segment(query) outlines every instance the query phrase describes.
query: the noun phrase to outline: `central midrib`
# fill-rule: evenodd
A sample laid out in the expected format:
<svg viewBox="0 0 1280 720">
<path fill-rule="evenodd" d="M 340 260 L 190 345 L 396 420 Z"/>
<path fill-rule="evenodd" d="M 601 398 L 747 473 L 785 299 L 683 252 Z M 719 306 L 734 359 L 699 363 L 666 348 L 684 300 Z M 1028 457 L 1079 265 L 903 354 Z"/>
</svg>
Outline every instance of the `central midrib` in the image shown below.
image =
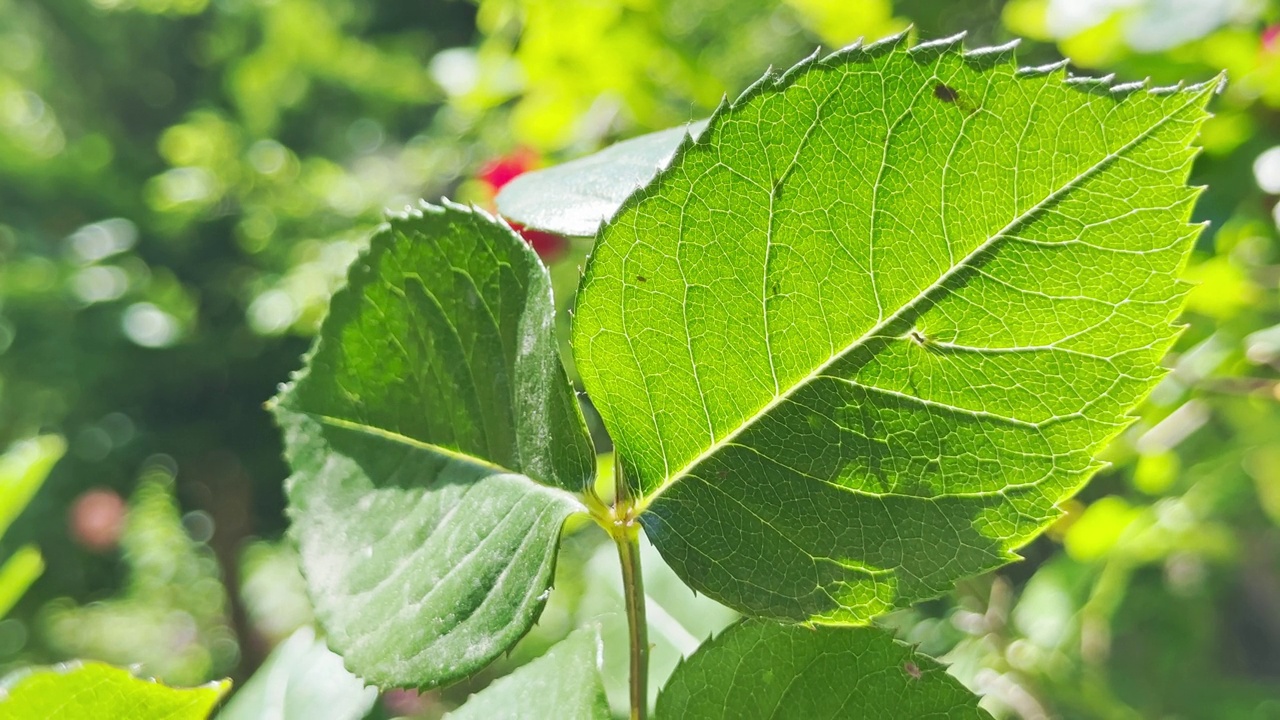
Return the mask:
<svg viewBox="0 0 1280 720">
<path fill-rule="evenodd" d="M 309 417 L 322 424 L 337 428 L 360 433 L 440 455 L 453 461 L 472 465 L 493 473 L 519 476 L 527 479 L 542 490 L 571 499 L 579 506 L 584 505 L 576 494 L 523 472 L 510 469 L 476 456 L 436 444 L 424 441 L 392 431 L 359 422 L 295 408 L 282 408 L 287 412 L 297 413 Z"/>
<path fill-rule="evenodd" d="M 685 477 L 699 465 L 730 444 L 762 418 L 789 399 L 798 391 L 822 375 L 832 365 L 878 335 L 934 293 L 942 289 L 951 278 L 968 267 L 970 262 L 982 255 L 1017 228 L 1141 143 L 1151 137 L 1170 120 L 1192 105 L 1208 85 L 1182 89 L 1189 99 L 1119 148 L 1107 155 L 1024 212 L 1016 217 L 945 272 L 908 302 L 839 351 L 833 354 L 785 391 L 776 395 L 757 411 L 670 476 L 651 492 L 639 499 L 634 512 L 637 516 L 642 513 L 668 489 Z"/>
</svg>

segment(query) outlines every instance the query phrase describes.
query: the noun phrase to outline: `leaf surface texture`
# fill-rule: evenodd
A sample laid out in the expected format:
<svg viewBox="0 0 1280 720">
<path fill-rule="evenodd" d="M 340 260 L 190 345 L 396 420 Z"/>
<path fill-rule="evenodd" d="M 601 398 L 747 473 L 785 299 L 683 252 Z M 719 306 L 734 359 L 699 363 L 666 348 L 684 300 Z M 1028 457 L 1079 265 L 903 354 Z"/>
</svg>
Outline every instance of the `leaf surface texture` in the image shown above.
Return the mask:
<svg viewBox="0 0 1280 720">
<path fill-rule="evenodd" d="M 948 590 L 957 580 L 1002 565 L 1058 515 L 1056 504 L 1076 491 L 1098 467 L 1093 454 L 1128 422 L 1126 414 L 1155 384 L 1186 292 L 1179 275 L 1200 228 L 1187 223 L 1197 191 L 1186 186 L 1196 133 L 1217 83 L 1164 91 L 1066 78 L 1060 67 L 1018 71 L 1008 47 L 963 53 L 957 38 L 912 47 L 902 37 L 807 60 L 780 77 L 768 76 L 714 115 L 708 127 L 602 229 L 581 285 L 573 333 L 576 366 L 614 441 L 644 529 L 673 568 L 694 588 L 744 613 L 783 620 L 854 623 Z"/>
<path fill-rule="evenodd" d="M 278 397 L 274 410 L 285 432 L 287 457 L 295 472 L 286 487 L 304 575 L 329 643 L 353 673 L 378 686 L 436 687 L 471 675 L 523 637 L 546 602 L 562 522 L 583 507 L 571 493 L 592 481 L 594 457 L 579 408 L 556 353 L 550 282 L 535 254 L 510 229 L 478 211 L 448 204 L 395 218 L 372 238 L 370 250 L 351 267 L 348 287 L 336 294 L 304 373 Z"/>
</svg>

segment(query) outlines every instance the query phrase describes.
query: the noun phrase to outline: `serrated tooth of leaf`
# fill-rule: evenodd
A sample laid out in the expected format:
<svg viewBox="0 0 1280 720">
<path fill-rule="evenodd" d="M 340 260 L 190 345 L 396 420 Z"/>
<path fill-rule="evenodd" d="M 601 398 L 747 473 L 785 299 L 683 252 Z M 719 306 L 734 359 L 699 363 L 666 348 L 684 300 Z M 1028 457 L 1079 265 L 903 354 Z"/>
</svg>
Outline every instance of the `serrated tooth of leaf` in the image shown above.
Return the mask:
<svg viewBox="0 0 1280 720">
<path fill-rule="evenodd" d="M 953 52 L 962 48 L 967 32 L 963 31 L 951 36 L 919 43 L 907 50 L 912 56 L 926 56 L 934 53 Z"/>
<path fill-rule="evenodd" d="M 967 59 L 980 61 L 993 60 L 998 61 L 1002 59 L 1012 62 L 1014 59 L 1014 52 L 1021 43 L 1021 39 L 1016 38 L 1006 43 L 1000 45 L 973 49 L 967 51 L 962 55 Z"/>
<path fill-rule="evenodd" d="M 1060 60 L 1055 63 L 1049 63 L 1046 65 L 1032 65 L 1032 67 L 1023 68 L 1019 68 L 1017 73 L 1019 77 L 1032 77 L 1051 76 L 1056 73 L 1066 74 L 1066 68 L 1070 64 L 1070 60 Z"/>
</svg>

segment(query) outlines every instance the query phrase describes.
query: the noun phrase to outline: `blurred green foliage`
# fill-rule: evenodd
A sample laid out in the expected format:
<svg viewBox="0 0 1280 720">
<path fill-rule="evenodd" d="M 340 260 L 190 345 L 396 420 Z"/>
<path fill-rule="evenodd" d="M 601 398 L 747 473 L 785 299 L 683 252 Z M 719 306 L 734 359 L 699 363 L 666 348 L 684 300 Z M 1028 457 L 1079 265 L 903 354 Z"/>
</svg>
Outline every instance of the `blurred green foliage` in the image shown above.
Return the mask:
<svg viewBox="0 0 1280 720">
<path fill-rule="evenodd" d="M 81 607 L 65 597 L 51 601 L 42 608 L 42 631 L 53 649 L 67 658 L 91 657 L 120 665 L 137 665 L 146 676 L 163 677 L 174 685 L 189 686 L 227 675 L 237 660 L 237 644 L 227 624 L 225 592 L 213 554 L 198 541 L 203 530 L 193 523 L 185 527 L 172 496 L 173 479 L 166 468 L 155 466 L 147 467 L 128 507 L 127 521 L 119 541 L 127 575 L 125 583 L 116 597 Z"/>
<path fill-rule="evenodd" d="M 59 436 L 47 435 L 30 439 L 16 444 L 0 455 L 0 538 L 26 506 L 46 479 L 51 469 L 65 451 L 65 441 Z M 34 545 L 29 544 L 19 548 L 0 564 L 0 618 L 4 617 L 12 607 L 44 570 L 45 566 L 42 555 Z"/>
<path fill-rule="evenodd" d="M 143 665 L 171 683 L 249 674 L 274 644 L 311 620 L 283 534 L 279 440 L 261 405 L 297 362 L 346 266 L 386 209 L 445 195 L 486 205 L 495 190 L 480 171 L 494 159 L 519 157 L 523 166 L 556 163 L 630 135 L 702 117 L 773 65 L 787 67 L 815 47 L 882 35 L 910 24 L 929 38 L 969 29 L 971 45 L 1026 38 L 1019 56 L 1030 65 L 1070 57 L 1077 72 L 1165 83 L 1228 71 L 1230 82 L 1202 135 L 1194 182 L 1206 185 L 1196 216 L 1210 222 L 1188 273 L 1196 281 L 1171 373 L 1108 453 L 1112 465 L 1076 500 L 1055 530 L 1026 549 L 1027 560 L 890 620 L 903 635 L 939 655 L 1002 717 L 1280 717 L 1280 66 L 1280 3 L 1275 0 L 955 0 L 736 0 L 0 0 L 0 446 L 51 431 L 68 437 L 69 453 L 0 544 L 0 558 L 34 541 L 50 567 L 0 627 L 0 666 L 86 657 Z M 437 715 L 498 674 L 538 654 L 577 622 L 610 614 L 613 567 L 592 560 L 602 537 L 587 528 L 567 540 L 554 600 L 541 626 L 509 660 L 467 685 L 437 694 L 389 693 L 378 712 Z M 669 655 L 723 620 L 676 594 L 670 597 Z M 552 267 L 561 303 L 571 294 L 586 246 L 575 242 Z"/>
</svg>

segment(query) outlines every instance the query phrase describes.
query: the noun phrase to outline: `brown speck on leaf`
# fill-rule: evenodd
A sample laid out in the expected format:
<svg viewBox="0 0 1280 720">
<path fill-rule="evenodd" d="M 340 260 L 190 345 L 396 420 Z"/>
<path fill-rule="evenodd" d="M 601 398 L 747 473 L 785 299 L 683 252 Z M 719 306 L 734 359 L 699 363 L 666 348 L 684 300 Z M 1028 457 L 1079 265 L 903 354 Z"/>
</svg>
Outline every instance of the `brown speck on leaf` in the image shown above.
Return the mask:
<svg viewBox="0 0 1280 720">
<path fill-rule="evenodd" d="M 933 93 L 936 98 L 944 102 L 949 103 L 956 102 L 959 98 L 959 92 L 955 89 L 944 83 L 936 83 Z"/>
<path fill-rule="evenodd" d="M 918 666 L 913 662 L 906 662 L 903 667 L 905 673 L 915 680 L 919 680 L 922 676 L 922 672 Z"/>
<path fill-rule="evenodd" d="M 636 278 L 637 281 L 642 283 L 647 282 L 647 277 L 646 277 L 642 275 L 637 275 Z"/>
</svg>

